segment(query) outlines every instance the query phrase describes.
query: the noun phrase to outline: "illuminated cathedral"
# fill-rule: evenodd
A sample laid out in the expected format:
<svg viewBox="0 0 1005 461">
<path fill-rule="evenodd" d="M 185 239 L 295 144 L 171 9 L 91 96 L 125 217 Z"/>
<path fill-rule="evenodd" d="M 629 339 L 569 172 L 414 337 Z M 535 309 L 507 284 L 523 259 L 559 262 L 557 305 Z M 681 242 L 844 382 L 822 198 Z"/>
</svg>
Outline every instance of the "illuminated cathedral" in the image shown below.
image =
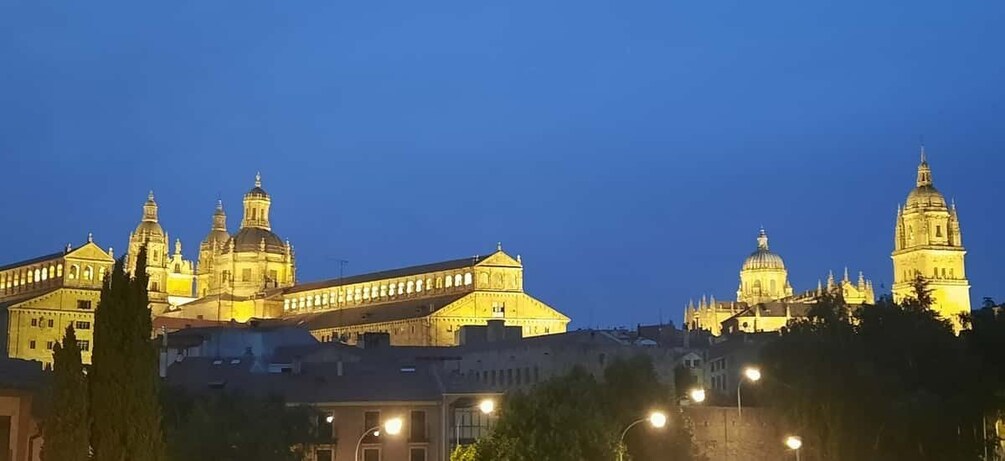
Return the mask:
<svg viewBox="0 0 1005 461">
<path fill-rule="evenodd" d="M 892 293 L 895 302 L 915 295 L 913 283 L 918 276 L 925 280 L 932 291 L 933 309 L 952 323 L 957 331 L 962 328 L 961 314 L 971 312 L 969 283 L 966 277 L 960 223 L 954 202 L 948 206 L 944 197 L 934 186 L 931 170 L 923 146 L 915 186 L 909 193 L 905 205 L 898 207 L 895 226 L 894 250 L 892 254 L 894 278 Z M 856 281 L 852 281 L 846 267 L 842 280 L 836 281 L 831 271 L 825 284 L 821 279 L 814 289 L 795 294 L 788 280 L 788 273 L 781 256 L 769 250 L 767 233 L 762 228 L 757 238 L 757 247 L 742 264 L 735 301 L 718 301 L 713 297 L 703 297 L 696 303 L 692 299 L 685 308 L 684 325 L 687 329 L 704 329 L 717 336 L 724 333 L 778 331 L 794 318 L 805 317 L 813 303 L 824 293 L 839 295 L 851 306 L 875 304 L 875 294 L 872 283 L 860 272 Z"/>
</svg>

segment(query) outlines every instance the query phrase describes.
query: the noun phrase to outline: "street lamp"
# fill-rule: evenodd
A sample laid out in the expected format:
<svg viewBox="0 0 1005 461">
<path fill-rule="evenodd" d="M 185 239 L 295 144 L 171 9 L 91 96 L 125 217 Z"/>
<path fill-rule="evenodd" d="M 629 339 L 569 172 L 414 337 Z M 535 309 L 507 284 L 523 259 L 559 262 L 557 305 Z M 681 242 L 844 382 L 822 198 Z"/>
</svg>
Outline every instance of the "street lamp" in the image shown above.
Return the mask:
<svg viewBox="0 0 1005 461">
<path fill-rule="evenodd" d="M 396 417 L 386 420 L 381 427 L 381 425 L 376 426 L 367 430 L 360 436 L 356 445 L 354 460 L 359 461 L 360 448 L 364 438 L 371 434 L 376 437 L 380 436 L 380 431 L 382 427 L 387 434 L 392 435 L 396 435 L 401 432 L 403 425 L 403 421 L 400 417 Z"/>
<path fill-rule="evenodd" d="M 802 439 L 798 436 L 788 436 L 784 442 L 787 447 L 795 452 L 796 461 L 800 461 L 800 451 L 802 444 Z"/>
<path fill-rule="evenodd" d="M 742 418 L 741 389 L 744 378 L 751 381 L 753 383 L 755 383 L 761 379 L 761 373 L 759 369 L 755 367 L 748 367 L 743 370 L 743 375 L 738 382 L 737 389 L 737 399 L 738 417 Z"/>
<path fill-rule="evenodd" d="M 646 417 L 635 421 L 626 427 L 621 434 L 618 446 L 618 460 L 622 461 L 624 452 L 624 438 L 631 428 L 643 422 L 649 422 L 652 427 L 660 429 L 666 426 L 668 419 L 666 414 L 660 411 L 653 411 Z"/>
<path fill-rule="evenodd" d="M 689 391 L 689 396 L 693 402 L 698 403 L 702 403 L 706 398 L 706 391 L 702 388 L 694 388 Z"/>
<path fill-rule="evenodd" d="M 486 398 L 480 402 L 478 407 L 481 412 L 486 415 L 491 414 L 495 411 L 495 400 Z"/>
</svg>

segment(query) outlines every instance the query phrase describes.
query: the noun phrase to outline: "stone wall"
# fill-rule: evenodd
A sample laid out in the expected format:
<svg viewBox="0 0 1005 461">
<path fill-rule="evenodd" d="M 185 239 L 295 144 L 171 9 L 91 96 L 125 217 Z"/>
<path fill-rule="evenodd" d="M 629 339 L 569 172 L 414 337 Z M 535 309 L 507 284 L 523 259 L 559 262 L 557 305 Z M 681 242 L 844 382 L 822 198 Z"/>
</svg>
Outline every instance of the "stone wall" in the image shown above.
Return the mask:
<svg viewBox="0 0 1005 461">
<path fill-rule="evenodd" d="M 764 408 L 744 408 L 741 419 L 735 407 L 712 407 L 696 405 L 684 408 L 685 417 L 692 431 L 695 443 L 709 461 L 773 461 L 795 459 L 793 454 L 786 449 L 783 442 L 787 435 Z"/>
</svg>

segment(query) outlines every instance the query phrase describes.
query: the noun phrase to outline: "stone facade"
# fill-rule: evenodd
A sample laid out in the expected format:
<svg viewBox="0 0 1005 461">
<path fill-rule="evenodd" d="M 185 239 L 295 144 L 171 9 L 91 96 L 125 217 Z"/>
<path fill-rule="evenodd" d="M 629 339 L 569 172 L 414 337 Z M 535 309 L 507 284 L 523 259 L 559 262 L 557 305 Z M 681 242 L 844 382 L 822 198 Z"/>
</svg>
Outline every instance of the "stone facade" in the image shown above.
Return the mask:
<svg viewBox="0 0 1005 461">
<path fill-rule="evenodd" d="M 970 288 L 965 269 L 966 250 L 963 246 L 959 219 L 955 204 L 947 205 L 945 198 L 934 186 L 931 169 L 922 147 L 921 161 L 917 173 L 916 186 L 909 194 L 903 207 L 898 207 L 895 229 L 895 242 L 892 256 L 894 268 L 893 296 L 896 301 L 915 296 L 913 283 L 919 275 L 927 282 L 934 301 L 933 309 L 952 322 L 957 331 L 962 328 L 961 315 L 971 312 Z"/>
</svg>

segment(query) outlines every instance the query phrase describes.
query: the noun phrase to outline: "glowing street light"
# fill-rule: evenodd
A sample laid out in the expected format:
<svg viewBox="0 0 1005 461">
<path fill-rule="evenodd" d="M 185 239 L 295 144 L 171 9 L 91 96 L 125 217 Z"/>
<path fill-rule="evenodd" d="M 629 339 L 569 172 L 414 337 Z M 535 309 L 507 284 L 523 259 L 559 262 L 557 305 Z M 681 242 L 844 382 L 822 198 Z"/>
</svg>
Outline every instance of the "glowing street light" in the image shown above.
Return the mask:
<svg viewBox="0 0 1005 461">
<path fill-rule="evenodd" d="M 795 452 L 796 461 L 799 461 L 800 457 L 800 450 L 802 445 L 802 441 L 801 437 L 792 435 L 786 438 L 784 442 L 787 447 Z"/>
<path fill-rule="evenodd" d="M 623 461 L 624 447 L 624 438 L 631 428 L 643 422 L 648 422 L 653 428 L 661 429 L 665 427 L 668 421 L 666 413 L 659 411 L 652 411 L 646 418 L 642 418 L 633 422 L 625 428 L 620 437 L 618 447 L 619 447 L 618 456 L 619 461 Z"/>
<path fill-rule="evenodd" d="M 495 410 L 496 405 L 494 399 L 483 399 L 479 404 L 478 408 L 482 413 L 487 415 L 492 414 Z"/>
<path fill-rule="evenodd" d="M 702 403 L 706 398 L 706 391 L 702 388 L 694 388 L 689 391 L 689 396 L 692 401 L 696 403 Z"/>
<path fill-rule="evenodd" d="M 393 436 L 399 434 L 403 427 L 403 420 L 399 417 L 395 417 L 385 421 L 382 426 L 380 425 L 376 426 L 365 431 L 363 433 L 359 438 L 356 447 L 354 459 L 355 461 L 359 461 L 360 448 L 363 440 L 366 436 L 371 435 L 375 437 L 380 436 L 381 428 L 388 434 Z"/>
<path fill-rule="evenodd" d="M 762 376 L 758 367 L 746 367 L 743 371 L 742 378 L 738 381 L 737 390 L 737 399 L 738 417 L 742 418 L 741 389 L 744 378 L 754 383 L 760 380 Z"/>
</svg>

